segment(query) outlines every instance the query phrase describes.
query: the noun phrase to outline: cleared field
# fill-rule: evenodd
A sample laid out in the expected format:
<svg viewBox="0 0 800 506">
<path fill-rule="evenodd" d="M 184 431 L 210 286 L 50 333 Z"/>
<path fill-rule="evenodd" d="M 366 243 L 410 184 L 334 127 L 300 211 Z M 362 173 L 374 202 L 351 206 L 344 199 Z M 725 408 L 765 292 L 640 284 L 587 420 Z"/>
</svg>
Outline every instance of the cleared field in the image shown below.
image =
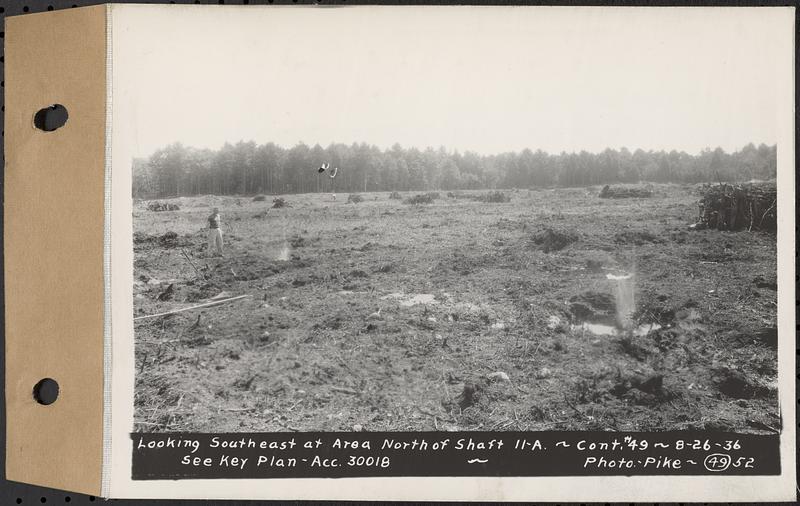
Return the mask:
<svg viewBox="0 0 800 506">
<path fill-rule="evenodd" d="M 172 199 L 179 211 L 151 212 L 142 201 L 134 207 L 135 315 L 142 316 L 201 304 L 220 294 L 251 296 L 223 305 L 136 322 L 136 360 L 135 431 L 543 430 L 548 429 L 673 430 L 702 428 L 767 433 L 780 428 L 777 394 L 776 241 L 772 234 L 687 229 L 697 218 L 699 197 L 691 186 L 655 185 L 652 198 L 598 199 L 600 188 L 505 191 L 511 202 L 491 203 L 442 195 L 431 204 L 409 205 L 384 193 L 366 193 L 363 202 L 347 204 L 347 195 L 312 194 L 283 196 L 292 207 L 270 209 L 272 197 L 256 203 L 249 197 L 201 197 Z M 207 258 L 205 223 L 212 206 L 220 207 L 226 244 L 225 258 Z M 633 329 L 618 329 L 620 303 L 633 309 Z"/>
</svg>

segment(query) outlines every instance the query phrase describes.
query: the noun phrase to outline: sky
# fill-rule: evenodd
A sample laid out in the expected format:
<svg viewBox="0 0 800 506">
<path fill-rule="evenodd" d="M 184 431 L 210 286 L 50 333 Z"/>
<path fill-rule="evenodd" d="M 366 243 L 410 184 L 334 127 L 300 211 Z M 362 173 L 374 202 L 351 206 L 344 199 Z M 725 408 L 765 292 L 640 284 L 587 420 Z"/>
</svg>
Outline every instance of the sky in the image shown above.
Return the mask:
<svg viewBox="0 0 800 506">
<path fill-rule="evenodd" d="M 134 156 L 145 156 L 172 142 L 214 150 L 227 141 L 274 142 L 283 146 L 363 142 L 386 148 L 398 143 L 404 147 L 437 147 L 488 154 L 532 148 L 554 153 L 611 149 L 681 150 L 694 154 L 707 147 L 736 151 L 748 143 L 776 143 L 778 110 L 776 82 L 791 62 L 792 11 L 782 8 L 407 7 L 174 6 L 115 6 L 113 50 L 114 112 L 132 123 L 129 149 Z"/>
</svg>

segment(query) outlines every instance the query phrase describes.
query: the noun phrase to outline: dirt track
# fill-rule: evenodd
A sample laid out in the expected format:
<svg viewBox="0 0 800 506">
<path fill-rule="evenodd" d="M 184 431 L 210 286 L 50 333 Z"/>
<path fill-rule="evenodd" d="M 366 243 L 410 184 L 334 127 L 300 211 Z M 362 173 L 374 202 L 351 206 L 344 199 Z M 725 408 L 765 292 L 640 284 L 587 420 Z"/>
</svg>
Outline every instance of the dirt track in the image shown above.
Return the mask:
<svg viewBox="0 0 800 506">
<path fill-rule="evenodd" d="M 226 305 L 136 322 L 136 431 L 533 430 L 556 429 L 669 430 L 697 428 L 766 432 L 781 428 L 777 403 L 776 250 L 775 235 L 687 230 L 696 217 L 698 196 L 689 186 L 655 185 L 653 198 L 609 200 L 597 198 L 600 188 L 506 192 L 512 202 L 495 204 L 444 196 L 427 205 L 408 205 L 383 193 L 364 194 L 365 201 L 348 205 L 344 194 L 334 203 L 327 194 L 283 196 L 293 207 L 265 211 L 272 201 L 210 196 L 169 200 L 182 208 L 178 211 L 152 212 L 145 201 L 135 204 L 135 317 L 201 304 L 221 293 L 252 296 Z M 640 333 L 595 334 L 591 332 L 616 323 L 617 285 L 607 274 L 632 274 L 636 324 L 646 325 Z M 220 207 L 227 249 L 225 258 L 206 258 L 204 224 L 212 205 Z"/>
</svg>

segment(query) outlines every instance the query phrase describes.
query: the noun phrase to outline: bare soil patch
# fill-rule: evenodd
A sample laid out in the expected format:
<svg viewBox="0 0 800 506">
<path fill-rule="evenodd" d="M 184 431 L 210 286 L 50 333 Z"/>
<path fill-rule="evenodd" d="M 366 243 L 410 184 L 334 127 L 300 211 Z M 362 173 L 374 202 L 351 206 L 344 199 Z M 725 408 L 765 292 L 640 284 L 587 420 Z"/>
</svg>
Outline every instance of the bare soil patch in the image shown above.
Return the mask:
<svg viewBox="0 0 800 506">
<path fill-rule="evenodd" d="M 776 242 L 774 233 L 701 230 L 686 233 L 687 225 L 696 220 L 698 196 L 679 186 L 661 185 L 646 199 L 598 199 L 596 189 L 565 189 L 517 192 L 511 202 L 491 206 L 473 199 L 447 198 L 409 207 L 386 193 L 372 193 L 356 206 L 326 195 L 291 195 L 292 207 L 275 208 L 262 218 L 253 218 L 265 205 L 248 197 L 180 198 L 180 211 L 152 213 L 144 203 L 134 210 L 134 316 L 150 315 L 206 302 L 221 294 L 250 296 L 228 304 L 135 322 L 136 342 L 135 431 L 236 431 L 441 430 L 665 430 L 713 428 L 765 434 L 781 427 L 777 396 Z M 606 275 L 623 272 L 634 274 L 635 324 L 644 332 L 600 335 L 577 323 L 583 319 L 611 321 L 616 308 L 616 283 Z M 206 257 L 204 225 L 209 205 L 221 207 L 225 257 Z"/>
</svg>

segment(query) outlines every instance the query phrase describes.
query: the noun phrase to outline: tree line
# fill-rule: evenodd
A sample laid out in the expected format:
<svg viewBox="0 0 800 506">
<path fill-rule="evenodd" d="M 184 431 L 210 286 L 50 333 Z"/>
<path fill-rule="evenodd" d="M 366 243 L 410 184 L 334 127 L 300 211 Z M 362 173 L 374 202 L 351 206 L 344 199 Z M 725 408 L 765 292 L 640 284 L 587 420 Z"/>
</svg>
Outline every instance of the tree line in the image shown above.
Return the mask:
<svg viewBox="0 0 800 506">
<path fill-rule="evenodd" d="M 206 194 L 229 195 L 281 194 L 319 192 L 409 191 L 514 188 L 571 187 L 618 183 L 663 182 L 682 183 L 747 181 L 753 179 L 773 179 L 776 175 L 776 146 L 750 144 L 733 153 L 727 153 L 720 148 L 703 150 L 695 156 L 681 151 L 605 150 L 599 153 L 589 152 L 550 154 L 540 150 L 525 150 L 491 155 L 436 149 L 403 148 L 398 143 L 386 150 L 367 144 L 332 144 L 327 147 L 299 144 L 288 149 L 274 143 L 258 144 L 251 142 L 225 143 L 219 150 L 198 149 L 175 143 L 159 149 L 147 158 L 136 158 L 133 163 L 133 198 L 163 198 Z M 323 162 L 339 169 L 335 178 L 329 178 L 329 171 L 321 174 L 316 170 Z"/>
</svg>

